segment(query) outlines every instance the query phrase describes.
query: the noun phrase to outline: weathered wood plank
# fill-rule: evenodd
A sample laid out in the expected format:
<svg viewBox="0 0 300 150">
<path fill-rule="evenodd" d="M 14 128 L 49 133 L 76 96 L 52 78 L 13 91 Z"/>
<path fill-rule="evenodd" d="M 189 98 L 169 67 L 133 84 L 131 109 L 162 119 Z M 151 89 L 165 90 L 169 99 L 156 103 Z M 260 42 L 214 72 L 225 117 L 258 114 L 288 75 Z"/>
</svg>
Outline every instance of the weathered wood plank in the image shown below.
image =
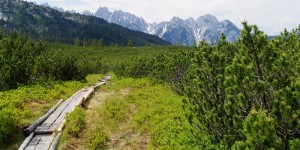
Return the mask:
<svg viewBox="0 0 300 150">
<path fill-rule="evenodd" d="M 18 150 L 24 150 L 30 142 L 34 136 L 34 135 L 33 131 L 24 141 L 21 145 Z"/>
<path fill-rule="evenodd" d="M 24 149 L 27 150 L 34 150 L 35 148 L 38 144 L 42 137 L 41 135 L 35 135 L 32 139 L 28 144 L 26 148 Z"/>
<path fill-rule="evenodd" d="M 60 105 L 61 106 L 57 108 L 55 112 L 50 115 L 47 120 L 45 120 L 43 124 L 36 128 L 36 131 L 41 130 L 49 129 L 50 127 L 57 118 L 63 111 L 68 105 L 71 101 L 68 101 L 68 100 L 64 102 Z"/>
<path fill-rule="evenodd" d="M 35 135 L 28 145 L 37 145 L 42 137 L 42 135 Z"/>
<path fill-rule="evenodd" d="M 35 148 L 35 150 L 48 150 L 54 138 L 54 134 L 46 134 L 45 136 L 44 134 Z"/>
<path fill-rule="evenodd" d="M 37 127 L 38 126 L 44 122 L 57 108 L 63 101 L 63 99 L 61 99 L 57 104 L 48 111 L 45 115 L 41 117 L 33 123 L 27 128 L 24 130 L 24 134 L 27 136 L 31 134 L 30 133 L 34 131 Z"/>
<path fill-rule="evenodd" d="M 66 116 L 64 115 L 64 111 L 72 102 L 74 98 L 78 97 L 78 96 L 81 92 L 79 91 L 70 98 L 61 104 L 60 107 L 57 108 L 55 112 L 51 114 L 47 120 L 40 126 L 36 129 L 37 132 L 47 130 L 51 128 L 53 129 L 53 123 L 55 127 L 58 124 L 54 124 L 57 119 L 62 115 L 62 116 Z"/>
<path fill-rule="evenodd" d="M 34 150 L 36 146 L 37 145 L 29 145 L 24 149 L 27 150 Z"/>
<path fill-rule="evenodd" d="M 49 149 L 50 150 L 56 150 L 57 145 L 59 141 L 62 134 L 62 132 L 58 132 L 57 136 L 56 136 L 51 145 Z"/>
<path fill-rule="evenodd" d="M 69 99 L 65 101 L 57 108 L 55 112 L 51 114 L 47 120 L 40 126 L 42 126 L 50 128 L 50 127 L 57 118 L 57 117 L 61 115 L 62 112 L 63 114 L 64 109 L 71 103 L 73 98 L 78 96 L 78 94 L 80 94 L 82 90 L 79 90 L 79 91 L 72 95 Z"/>
<path fill-rule="evenodd" d="M 72 111 L 75 106 L 82 98 L 83 93 L 86 93 L 81 91 L 80 93 L 79 93 L 75 96 L 70 99 L 70 103 L 69 104 L 56 119 L 49 128 L 50 129 L 54 129 L 54 130 L 62 123 L 65 118 L 66 114 Z"/>
</svg>

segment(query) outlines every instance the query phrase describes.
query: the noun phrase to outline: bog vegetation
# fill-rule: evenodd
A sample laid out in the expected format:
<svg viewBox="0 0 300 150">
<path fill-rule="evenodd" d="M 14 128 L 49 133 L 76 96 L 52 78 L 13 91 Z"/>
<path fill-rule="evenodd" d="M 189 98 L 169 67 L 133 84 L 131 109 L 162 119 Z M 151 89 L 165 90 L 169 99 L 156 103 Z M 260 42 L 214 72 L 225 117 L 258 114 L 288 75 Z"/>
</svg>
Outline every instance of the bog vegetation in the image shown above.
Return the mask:
<svg viewBox="0 0 300 150">
<path fill-rule="evenodd" d="M 184 105 L 186 112 L 186 116 L 193 128 L 193 133 L 197 137 L 199 145 L 214 149 L 299 149 L 300 143 L 299 136 L 300 138 L 300 96 L 299 64 L 300 48 L 300 28 L 296 29 L 291 32 L 285 31 L 278 37 L 272 40 L 268 40 L 267 36 L 254 25 L 249 25 L 244 21 L 244 28 L 241 33 L 242 37 L 235 43 L 229 43 L 223 35 L 216 45 L 209 45 L 202 41 L 199 46 L 189 51 L 180 51 L 176 53 L 160 53 L 150 57 L 137 58 L 129 61 L 122 66 L 116 72 L 124 75 L 136 77 L 143 77 L 147 76 L 170 83 L 175 91 L 187 96 L 184 100 Z"/>
<path fill-rule="evenodd" d="M 19 87 L 19 86 L 42 82 L 46 81 L 50 79 L 57 80 L 79 80 L 84 79 L 87 74 L 85 62 L 76 58 L 77 57 L 70 54 L 59 50 L 50 50 L 42 43 L 33 41 L 22 33 L 14 32 L 8 35 L 0 31 L 0 91 L 6 90 Z"/>
<path fill-rule="evenodd" d="M 133 89 L 131 93 L 123 97 L 115 97 L 104 103 L 102 108 L 97 109 L 97 113 L 103 114 L 104 121 L 112 126 L 99 125 L 89 129 L 77 128 L 66 130 L 76 137 L 84 137 L 88 139 L 86 145 L 91 149 L 96 149 L 109 143 L 110 134 L 118 130 L 118 125 L 114 126 L 114 122 L 126 122 L 127 117 L 134 123 L 131 129 L 151 137 L 147 147 L 155 149 L 169 149 L 173 146 L 177 148 L 204 149 L 300 149 L 300 60 L 300 27 L 290 32 L 285 30 L 277 37 L 271 40 L 254 25 L 249 25 L 244 21 L 240 39 L 234 43 L 227 42 L 225 37 L 221 36 L 219 42 L 213 45 L 202 42 L 197 46 L 187 48 L 178 46 L 149 47 L 137 48 L 113 46 L 96 46 L 92 44 L 81 46 L 71 46 L 48 43 L 44 44 L 35 42 L 19 34 L 1 35 L 0 46 L 1 90 L 7 90 L 24 85 L 47 83 L 54 80 L 83 80 L 88 73 L 105 73 L 112 70 L 117 76 L 125 79 L 115 80 L 112 86 L 126 84 Z M 22 98 L 15 100 L 0 98 L 0 113 L 7 114 L 2 116 L 15 116 L 19 122 L 13 122 L 6 117 L 0 127 L 0 140 L 4 141 L 12 134 L 14 129 L 19 129 L 26 124 L 18 117 L 26 99 Z M 70 124 L 83 124 L 84 113 L 78 108 L 77 113 L 69 118 L 74 118 L 75 122 L 69 121 Z M 88 130 L 85 136 L 77 133 L 83 130 Z M 138 111 L 130 112 L 133 104 Z M 3 92 L 3 97 L 10 92 L 14 92 L 15 90 Z M 116 87 L 110 87 L 116 91 L 121 90 Z M 146 79 L 132 79 L 130 78 L 148 78 Z M 71 81 L 82 84 L 87 84 L 82 82 Z M 176 93 L 170 92 L 169 87 Z M 41 89 L 46 87 L 38 85 Z M 34 99 L 39 103 L 39 98 Z"/>
<path fill-rule="evenodd" d="M 66 129 L 63 134 L 63 138 L 58 149 L 68 149 L 72 148 L 77 149 L 91 149 L 95 150 L 100 149 L 164 149 L 199 149 L 196 144 L 196 140 L 190 131 L 192 126 L 188 122 L 184 114 L 181 97 L 171 91 L 167 85 L 154 83 L 145 78 L 138 79 L 128 78 L 119 79 L 114 75 L 113 79 L 105 86 L 101 89 L 100 93 L 111 93 L 104 99 L 100 100 L 96 98 L 95 101 L 102 101 L 103 104 L 94 106 L 92 110 L 78 114 L 78 111 L 72 114 L 72 120 L 76 120 L 82 116 L 86 115 L 85 124 L 86 128 L 81 129 L 81 132 L 75 136 L 70 136 L 70 131 L 78 131 L 80 126 L 74 127 L 75 124 L 70 123 L 66 125 Z"/>
</svg>

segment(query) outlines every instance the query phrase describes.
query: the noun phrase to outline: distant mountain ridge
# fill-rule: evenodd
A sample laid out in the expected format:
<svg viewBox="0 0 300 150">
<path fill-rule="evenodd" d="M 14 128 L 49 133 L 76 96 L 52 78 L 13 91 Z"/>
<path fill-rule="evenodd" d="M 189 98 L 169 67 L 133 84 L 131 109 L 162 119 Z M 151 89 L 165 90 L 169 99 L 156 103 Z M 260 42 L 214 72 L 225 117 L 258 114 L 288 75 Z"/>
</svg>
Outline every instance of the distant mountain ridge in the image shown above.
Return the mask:
<svg viewBox="0 0 300 150">
<path fill-rule="evenodd" d="M 156 35 L 165 40 L 174 44 L 178 43 L 186 46 L 190 46 L 203 40 L 207 41 L 209 43 L 216 43 L 218 40 L 221 33 L 224 33 L 228 41 L 233 42 L 237 40 L 240 36 L 240 31 L 230 20 L 226 20 L 219 22 L 215 16 L 208 14 L 200 17 L 195 20 L 194 18 L 189 18 L 185 20 L 178 17 L 173 17 L 168 23 L 167 21 L 159 23 L 147 23 L 142 17 L 138 17 L 132 14 L 118 10 L 118 11 L 111 12 L 105 7 L 100 7 L 94 14 L 88 13 L 90 14 L 82 13 L 88 15 L 93 15 L 97 17 L 102 18 L 108 22 L 117 24 L 130 29 Z"/>
<path fill-rule="evenodd" d="M 34 38 L 55 42 L 73 43 L 75 38 L 79 37 L 82 41 L 87 40 L 91 41 L 93 39 L 98 40 L 102 39 L 105 45 L 110 45 L 114 44 L 123 45 L 127 45 L 130 41 L 134 46 L 151 45 L 166 45 L 171 44 L 156 36 L 128 29 L 116 24 L 109 23 L 103 19 L 92 16 L 82 15 L 78 13 L 62 12 L 63 10 L 58 11 L 48 6 L 44 6 L 36 5 L 35 3 L 18 0 L 0 0 L 0 28 L 7 32 L 13 31 L 15 30 L 22 31 Z"/>
</svg>

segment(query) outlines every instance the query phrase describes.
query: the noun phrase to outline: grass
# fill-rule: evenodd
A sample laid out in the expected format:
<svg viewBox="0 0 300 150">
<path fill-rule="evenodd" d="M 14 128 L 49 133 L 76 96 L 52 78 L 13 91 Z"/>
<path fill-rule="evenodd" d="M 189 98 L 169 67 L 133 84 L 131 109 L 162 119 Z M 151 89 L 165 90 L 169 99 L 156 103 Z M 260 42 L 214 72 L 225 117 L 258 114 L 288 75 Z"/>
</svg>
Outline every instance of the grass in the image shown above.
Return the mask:
<svg viewBox="0 0 300 150">
<path fill-rule="evenodd" d="M 4 92 L 0 92 L 0 149 L 17 149 L 25 138 L 22 133 L 22 130 L 27 126 L 43 115 L 54 105 L 61 99 L 67 99 L 76 92 L 82 88 L 91 84 L 103 78 L 103 75 L 89 75 L 86 82 L 73 81 L 59 82 L 53 82 L 41 85 L 36 85 L 23 87 L 19 87 L 18 89 Z"/>
<path fill-rule="evenodd" d="M 115 77 L 106 85 L 101 88 L 91 100 L 90 104 L 85 112 L 85 127 L 78 137 L 75 136 L 67 141 L 63 141 L 64 145 L 72 145 L 73 148 L 78 149 L 197 149 L 197 146 L 191 132 L 190 131 L 191 127 L 184 116 L 184 112 L 182 108 L 182 98 L 172 92 L 168 86 L 161 84 L 152 83 L 149 79 L 131 79 L 133 78 L 118 79 Z M 68 149 L 65 147 L 61 147 L 58 149 Z"/>
</svg>

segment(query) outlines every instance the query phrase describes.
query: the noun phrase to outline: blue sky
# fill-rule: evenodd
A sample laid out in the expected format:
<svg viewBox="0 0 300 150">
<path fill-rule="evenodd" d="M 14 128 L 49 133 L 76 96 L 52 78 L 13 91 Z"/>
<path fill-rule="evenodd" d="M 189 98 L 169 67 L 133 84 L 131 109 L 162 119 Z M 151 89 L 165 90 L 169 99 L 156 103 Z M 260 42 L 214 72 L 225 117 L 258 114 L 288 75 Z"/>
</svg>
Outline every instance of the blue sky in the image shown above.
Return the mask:
<svg viewBox="0 0 300 150">
<path fill-rule="evenodd" d="M 111 11 L 118 10 L 129 12 L 142 17 L 148 22 L 154 22 L 169 21 L 173 16 L 177 16 L 181 18 L 186 19 L 190 17 L 197 18 L 202 15 L 209 14 L 215 15 L 220 20 L 229 19 L 240 28 L 242 20 L 246 20 L 251 24 L 257 24 L 259 28 L 269 35 L 278 35 L 285 27 L 289 30 L 299 27 L 300 21 L 300 0 L 26 0 L 35 2 L 39 4 L 46 2 L 52 6 L 56 6 L 64 8 L 66 10 L 73 10 L 80 12 L 87 10 L 94 12 L 100 7 L 108 7 Z"/>
</svg>

